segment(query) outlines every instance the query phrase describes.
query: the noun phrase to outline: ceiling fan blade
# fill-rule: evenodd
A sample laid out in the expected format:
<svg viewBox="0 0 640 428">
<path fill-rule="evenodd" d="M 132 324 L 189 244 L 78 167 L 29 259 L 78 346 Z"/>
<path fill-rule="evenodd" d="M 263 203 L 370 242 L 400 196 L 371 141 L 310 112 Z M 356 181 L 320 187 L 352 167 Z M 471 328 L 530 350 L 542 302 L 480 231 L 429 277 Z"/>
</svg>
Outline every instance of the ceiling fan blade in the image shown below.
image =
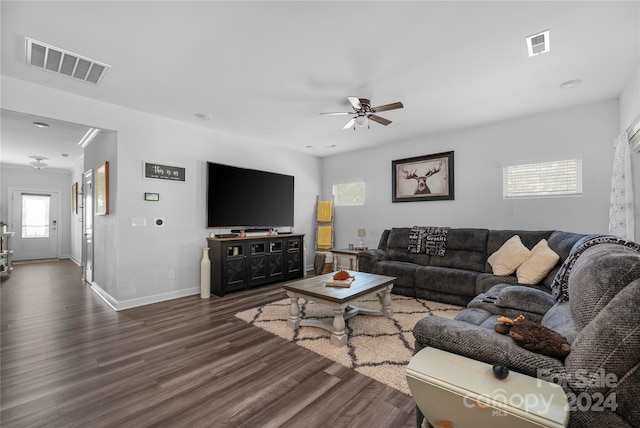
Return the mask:
<svg viewBox="0 0 640 428">
<path fill-rule="evenodd" d="M 323 115 L 349 115 L 354 113 L 352 112 L 324 112 L 319 114 Z"/>
<path fill-rule="evenodd" d="M 392 123 L 393 122 L 389 120 L 376 115 L 369 115 L 368 117 L 369 119 L 386 126 Z"/>
<path fill-rule="evenodd" d="M 378 112 L 396 109 L 402 108 L 404 107 L 402 103 L 401 102 L 398 102 L 394 103 L 388 104 L 380 106 L 371 108 L 373 112 Z"/>
<path fill-rule="evenodd" d="M 358 97 L 348 96 L 347 98 L 352 105 L 354 109 L 358 110 L 362 109 L 362 106 L 359 98 Z"/>
<path fill-rule="evenodd" d="M 348 129 L 353 127 L 355 123 L 356 118 L 352 118 L 343 128 L 344 129 Z"/>
</svg>

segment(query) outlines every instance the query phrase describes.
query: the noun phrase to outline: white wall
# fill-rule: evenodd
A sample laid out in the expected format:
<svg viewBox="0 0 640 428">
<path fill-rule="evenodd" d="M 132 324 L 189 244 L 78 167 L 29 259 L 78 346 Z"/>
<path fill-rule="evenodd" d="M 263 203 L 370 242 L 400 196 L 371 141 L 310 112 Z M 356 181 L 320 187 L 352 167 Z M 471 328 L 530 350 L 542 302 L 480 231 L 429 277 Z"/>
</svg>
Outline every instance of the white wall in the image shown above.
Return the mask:
<svg viewBox="0 0 640 428">
<path fill-rule="evenodd" d="M 640 114 L 640 61 L 632 73 L 619 98 L 619 104 L 620 120 L 619 125 L 620 133 L 624 133 L 637 115 Z M 632 171 L 634 191 L 635 215 L 635 241 L 640 243 L 640 152 L 636 152 L 631 154 L 632 160 Z"/>
<path fill-rule="evenodd" d="M 364 151 L 326 158 L 323 164 L 323 197 L 330 197 L 332 184 L 362 180 L 366 183 L 365 205 L 357 207 L 336 207 L 336 245 L 346 247 L 349 242 L 358 242 L 357 228 L 367 228 L 366 246 L 376 247 L 382 230 L 396 226 L 427 225 L 457 227 L 478 227 L 494 229 L 553 229 L 585 233 L 606 233 L 608 228 L 609 189 L 613 154 L 612 141 L 618 134 L 618 106 L 615 100 L 595 104 L 429 137 L 414 141 L 401 142 Z M 583 157 L 583 193 L 582 197 L 507 200 L 502 197 L 502 162 L 528 160 L 581 153 Z M 442 152 L 455 151 L 455 201 L 407 202 L 391 203 L 391 161 L 399 159 Z M 357 132 L 375 132 L 374 128 Z"/>
<path fill-rule="evenodd" d="M 85 98 L 3 76 L 2 81 L 2 100 L 3 108 L 86 125 L 117 132 L 117 153 L 114 168 L 118 188 L 114 202 L 115 212 L 105 219 L 112 223 L 107 231 L 109 236 L 96 236 L 96 240 L 113 239 L 115 243 L 115 266 L 109 266 L 116 274 L 116 290 L 109 290 L 105 298 L 118 309 L 191 294 L 199 293 L 199 261 L 210 230 L 205 228 L 205 165 L 207 160 L 295 175 L 295 232 L 306 234 L 307 265 L 312 266 L 313 231 L 312 226 L 316 195 L 320 194 L 321 160 L 315 157 L 273 147 L 268 148 L 200 127 Z M 187 171 L 187 182 L 142 179 L 142 161 L 185 167 Z M 143 197 L 145 192 L 160 193 L 160 202 L 144 202 Z M 150 226 L 154 217 L 165 217 L 166 225 L 163 229 Z M 132 218 L 146 218 L 147 227 L 135 228 L 131 226 Z M 104 261 L 96 258 L 94 264 L 96 271 Z M 168 279 L 169 270 L 175 271 L 175 279 Z M 97 246 L 105 244 L 96 241 Z M 85 158 L 86 168 L 90 167 Z"/>
</svg>

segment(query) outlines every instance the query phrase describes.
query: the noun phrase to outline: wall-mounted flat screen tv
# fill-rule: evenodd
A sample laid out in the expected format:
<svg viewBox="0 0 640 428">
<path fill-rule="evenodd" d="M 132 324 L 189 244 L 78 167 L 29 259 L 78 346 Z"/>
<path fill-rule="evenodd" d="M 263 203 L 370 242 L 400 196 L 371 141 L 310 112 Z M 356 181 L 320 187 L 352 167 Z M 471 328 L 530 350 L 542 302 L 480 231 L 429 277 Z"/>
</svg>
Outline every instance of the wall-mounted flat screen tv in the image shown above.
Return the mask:
<svg viewBox="0 0 640 428">
<path fill-rule="evenodd" d="M 207 228 L 255 228 L 292 227 L 294 223 L 294 177 L 287 175 L 208 162 L 207 189 Z"/>
</svg>

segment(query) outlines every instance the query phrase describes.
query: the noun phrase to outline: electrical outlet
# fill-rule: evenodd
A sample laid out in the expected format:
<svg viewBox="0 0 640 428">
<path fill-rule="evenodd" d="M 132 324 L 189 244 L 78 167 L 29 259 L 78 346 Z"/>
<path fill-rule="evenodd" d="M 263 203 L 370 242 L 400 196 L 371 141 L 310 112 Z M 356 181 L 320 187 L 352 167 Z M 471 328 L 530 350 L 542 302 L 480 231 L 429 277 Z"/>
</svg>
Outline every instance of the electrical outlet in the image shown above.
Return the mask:
<svg viewBox="0 0 640 428">
<path fill-rule="evenodd" d="M 174 270 L 170 270 L 168 273 L 168 279 L 173 279 L 175 278 L 175 274 Z"/>
</svg>

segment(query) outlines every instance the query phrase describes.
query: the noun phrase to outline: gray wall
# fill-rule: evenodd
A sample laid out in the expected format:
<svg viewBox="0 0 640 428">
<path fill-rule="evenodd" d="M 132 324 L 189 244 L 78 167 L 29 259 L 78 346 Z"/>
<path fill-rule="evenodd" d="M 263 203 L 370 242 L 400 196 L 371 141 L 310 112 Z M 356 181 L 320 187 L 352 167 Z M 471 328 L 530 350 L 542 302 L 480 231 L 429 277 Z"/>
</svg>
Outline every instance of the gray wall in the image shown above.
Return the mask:
<svg viewBox="0 0 640 428">
<path fill-rule="evenodd" d="M 429 137 L 414 141 L 399 142 L 383 147 L 327 158 L 323 163 L 323 198 L 331 195 L 332 184 L 362 180 L 366 183 L 366 203 L 362 206 L 336 207 L 336 241 L 338 246 L 345 247 L 351 242 L 358 242 L 357 228 L 366 228 L 366 246 L 376 246 L 382 230 L 395 226 L 425 225 L 459 227 L 479 227 L 495 229 L 558 229 L 567 231 L 593 233 L 607 233 L 608 226 L 609 193 L 613 155 L 612 141 L 618 134 L 618 108 L 617 99 L 590 105 Z M 502 174 L 501 163 L 577 154 L 583 155 L 583 196 L 575 197 L 504 200 L 502 196 Z M 455 201 L 439 201 L 391 203 L 391 160 L 442 152 L 455 151 Z M 373 128 L 357 132 L 376 132 Z"/>
</svg>

